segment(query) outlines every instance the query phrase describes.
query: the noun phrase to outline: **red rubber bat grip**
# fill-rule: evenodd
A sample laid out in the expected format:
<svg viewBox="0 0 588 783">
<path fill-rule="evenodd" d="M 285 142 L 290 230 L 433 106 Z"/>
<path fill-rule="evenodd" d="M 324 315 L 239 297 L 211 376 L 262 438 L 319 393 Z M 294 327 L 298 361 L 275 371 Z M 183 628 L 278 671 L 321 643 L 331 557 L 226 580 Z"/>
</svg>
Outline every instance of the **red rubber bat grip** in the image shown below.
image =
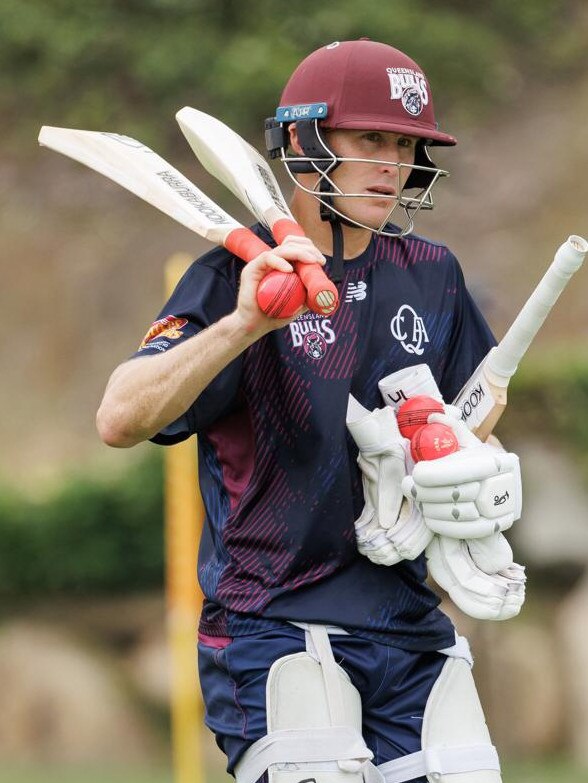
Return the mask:
<svg viewBox="0 0 588 783">
<path fill-rule="evenodd" d="M 298 223 L 288 218 L 282 218 L 275 222 L 272 227 L 272 233 L 278 245 L 282 243 L 288 235 L 293 235 L 302 237 L 306 236 L 304 231 Z"/>
<path fill-rule="evenodd" d="M 315 312 L 325 315 L 330 315 L 337 309 L 339 302 L 337 289 L 334 283 L 328 278 L 320 265 L 315 263 L 294 262 L 294 267 L 308 292 L 307 301 L 308 307 Z M 272 227 L 272 233 L 277 243 L 281 244 L 288 235 L 305 236 L 303 229 L 299 224 L 289 218 L 282 218 L 274 223 Z"/>
<path fill-rule="evenodd" d="M 248 228 L 243 227 L 231 231 L 226 237 L 224 241 L 224 246 L 234 255 L 247 262 L 251 261 L 265 251 L 272 249 Z"/>
</svg>

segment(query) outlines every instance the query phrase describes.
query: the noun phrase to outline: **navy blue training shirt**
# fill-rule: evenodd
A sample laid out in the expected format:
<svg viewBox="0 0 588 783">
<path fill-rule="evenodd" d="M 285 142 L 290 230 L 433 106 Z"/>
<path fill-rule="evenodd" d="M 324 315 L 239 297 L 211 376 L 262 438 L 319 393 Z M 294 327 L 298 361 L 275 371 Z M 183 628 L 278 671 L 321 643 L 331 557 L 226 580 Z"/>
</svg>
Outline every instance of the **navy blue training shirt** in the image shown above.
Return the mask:
<svg viewBox="0 0 588 783">
<path fill-rule="evenodd" d="M 467 290 L 458 262 L 447 247 L 413 235 L 399 239 L 373 236 L 365 253 L 345 263 L 338 311 L 327 318 L 308 311 L 289 325 L 264 336 L 226 367 L 181 418 L 152 439 L 168 445 L 198 433 L 199 477 L 206 515 L 198 563 L 199 580 L 206 598 L 199 629 L 207 635 L 230 636 L 248 633 L 288 620 L 333 624 L 405 649 L 436 650 L 454 643 L 454 630 L 448 618 L 438 609 L 439 599 L 426 584 L 425 556 L 390 567 L 375 564 L 357 552 L 354 524 L 363 507 L 361 476 L 356 460 L 357 448 L 346 430 L 345 417 L 350 392 L 368 409 L 384 406 L 376 383 L 384 376 L 413 364 L 428 363 L 445 400 L 452 400 L 495 341 Z M 220 247 L 191 265 L 147 335 L 137 356 L 169 350 L 234 310 L 242 263 Z M 254 229 L 270 244 L 273 240 L 259 225 Z"/>
</svg>

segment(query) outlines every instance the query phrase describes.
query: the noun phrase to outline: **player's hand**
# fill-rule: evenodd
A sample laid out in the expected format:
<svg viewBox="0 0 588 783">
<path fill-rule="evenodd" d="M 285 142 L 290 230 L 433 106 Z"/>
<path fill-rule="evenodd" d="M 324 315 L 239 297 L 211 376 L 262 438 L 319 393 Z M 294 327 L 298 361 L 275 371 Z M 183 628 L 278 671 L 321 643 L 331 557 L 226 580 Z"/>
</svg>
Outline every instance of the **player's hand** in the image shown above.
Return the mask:
<svg viewBox="0 0 588 783">
<path fill-rule="evenodd" d="M 260 308 L 257 301 L 257 290 L 260 283 L 267 274 L 273 271 L 295 274 L 292 263 L 297 260 L 306 263 L 325 263 L 324 257 L 308 238 L 300 237 L 287 237 L 283 243 L 270 251 L 265 251 L 245 266 L 241 273 L 239 294 L 237 304 L 237 312 L 247 333 L 253 333 L 258 337 L 275 329 L 285 326 L 307 309 L 305 305 L 301 306 L 290 318 L 269 318 Z"/>
<path fill-rule="evenodd" d="M 465 424 L 445 414 L 432 414 L 428 420 L 448 424 L 456 434 L 461 447 L 459 451 L 437 460 L 418 462 L 412 473 L 403 480 L 402 487 L 405 496 L 417 502 L 422 512 L 425 523 L 433 533 L 457 539 L 483 538 L 496 532 L 508 529 L 521 514 L 522 496 L 519 460 L 515 454 L 504 452 L 480 441 L 468 430 Z"/>
<path fill-rule="evenodd" d="M 310 238 L 296 235 L 288 235 L 274 250 L 290 261 L 299 261 L 306 264 L 318 263 L 323 267 L 326 262 L 326 258 L 314 244 Z"/>
</svg>

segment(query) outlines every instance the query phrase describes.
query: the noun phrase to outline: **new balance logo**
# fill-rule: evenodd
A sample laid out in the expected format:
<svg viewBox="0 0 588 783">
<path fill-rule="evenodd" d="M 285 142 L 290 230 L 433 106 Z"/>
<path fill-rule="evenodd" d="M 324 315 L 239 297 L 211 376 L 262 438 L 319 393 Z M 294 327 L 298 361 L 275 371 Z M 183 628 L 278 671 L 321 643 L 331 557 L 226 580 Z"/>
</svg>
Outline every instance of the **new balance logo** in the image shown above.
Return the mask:
<svg viewBox="0 0 588 783">
<path fill-rule="evenodd" d="M 345 298 L 345 302 L 352 302 L 353 300 L 360 301 L 366 298 L 367 294 L 367 285 L 364 281 L 360 281 L 356 283 L 352 282 L 348 284 Z"/>
</svg>

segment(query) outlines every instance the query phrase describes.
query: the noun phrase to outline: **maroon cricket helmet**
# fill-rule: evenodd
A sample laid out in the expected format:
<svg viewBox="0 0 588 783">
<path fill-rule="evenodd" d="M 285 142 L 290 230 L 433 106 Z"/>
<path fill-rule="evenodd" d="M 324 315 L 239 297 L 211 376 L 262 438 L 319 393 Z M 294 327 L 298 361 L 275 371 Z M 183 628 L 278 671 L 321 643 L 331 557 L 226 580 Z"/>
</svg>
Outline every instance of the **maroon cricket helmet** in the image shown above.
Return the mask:
<svg viewBox="0 0 588 783">
<path fill-rule="evenodd" d="M 326 128 L 369 129 L 395 132 L 418 137 L 426 144 L 447 146 L 457 144 L 454 137 L 438 130 L 430 88 L 427 78 L 418 64 L 402 52 L 388 45 L 367 39 L 351 41 L 335 42 L 317 50 L 304 59 L 292 74 L 281 96 L 280 108 L 322 103 L 326 105 L 326 118 L 320 120 L 319 125 Z"/>
</svg>

